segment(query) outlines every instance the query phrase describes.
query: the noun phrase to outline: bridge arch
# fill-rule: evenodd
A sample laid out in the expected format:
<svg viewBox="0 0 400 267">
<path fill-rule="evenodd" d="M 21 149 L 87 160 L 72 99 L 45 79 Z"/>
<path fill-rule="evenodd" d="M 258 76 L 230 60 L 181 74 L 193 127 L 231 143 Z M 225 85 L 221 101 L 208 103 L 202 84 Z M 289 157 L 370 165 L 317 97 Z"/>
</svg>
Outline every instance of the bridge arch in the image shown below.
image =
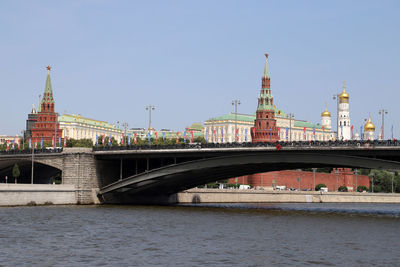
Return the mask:
<svg viewBox="0 0 400 267">
<path fill-rule="evenodd" d="M 313 154 L 307 153 L 286 153 L 282 151 L 282 153 L 276 154 L 260 154 L 253 153 L 237 155 L 217 157 L 191 161 L 172 165 L 156 169 L 136 175 L 131 176 L 102 188 L 100 191 L 104 198 L 108 194 L 119 195 L 150 194 L 154 195 L 159 194 L 171 194 L 213 181 L 239 176 L 253 174 L 262 172 L 304 168 L 337 167 L 386 169 L 391 170 L 400 170 L 400 162 L 361 157 L 318 153 Z"/>
<path fill-rule="evenodd" d="M 32 160 L 26 157 L 21 157 L 19 158 L 9 158 L 0 160 L 0 183 L 16 183 L 14 182 L 27 184 L 31 183 L 32 175 Z M 53 181 L 61 182 L 62 172 L 62 168 L 58 164 L 54 164 L 54 162 L 49 162 L 49 160 L 38 159 L 38 160 L 35 159 L 34 167 L 34 171 L 33 184 L 47 184 L 55 182 Z M 13 172 L 13 168 L 16 163 L 20 171 L 20 175 L 16 182 L 12 174 Z"/>
</svg>

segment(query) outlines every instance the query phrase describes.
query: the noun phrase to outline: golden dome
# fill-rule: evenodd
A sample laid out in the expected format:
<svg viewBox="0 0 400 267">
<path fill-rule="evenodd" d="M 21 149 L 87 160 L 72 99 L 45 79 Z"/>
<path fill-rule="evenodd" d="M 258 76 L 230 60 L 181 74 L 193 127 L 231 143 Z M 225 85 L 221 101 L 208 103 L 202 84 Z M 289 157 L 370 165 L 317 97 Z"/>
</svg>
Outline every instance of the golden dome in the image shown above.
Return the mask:
<svg viewBox="0 0 400 267">
<path fill-rule="evenodd" d="M 375 131 L 375 127 L 373 123 L 371 121 L 370 116 L 367 122 L 364 126 L 364 132 L 369 131 Z"/>
<path fill-rule="evenodd" d="M 321 116 L 324 117 L 331 117 L 331 113 L 325 108 L 325 111 L 321 113 Z"/>
<path fill-rule="evenodd" d="M 339 99 L 342 100 L 347 100 L 348 102 L 349 96 L 349 95 L 343 87 L 343 90 L 341 94 L 339 95 Z"/>
</svg>

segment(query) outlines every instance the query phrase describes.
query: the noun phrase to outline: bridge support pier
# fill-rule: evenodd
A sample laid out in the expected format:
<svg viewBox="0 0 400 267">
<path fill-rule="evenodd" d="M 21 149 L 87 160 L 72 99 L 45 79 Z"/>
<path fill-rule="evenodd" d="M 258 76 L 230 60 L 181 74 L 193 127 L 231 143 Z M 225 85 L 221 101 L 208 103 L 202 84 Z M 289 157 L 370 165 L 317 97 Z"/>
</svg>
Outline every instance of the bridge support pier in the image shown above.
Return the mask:
<svg viewBox="0 0 400 267">
<path fill-rule="evenodd" d="M 99 203 L 97 196 L 97 192 L 100 186 L 98 177 L 96 169 L 96 162 L 93 154 L 90 149 L 80 148 L 71 148 L 62 153 L 66 154 L 63 159 L 62 170 L 62 178 L 63 184 L 70 184 L 75 185 L 76 191 L 76 199 L 78 204 L 94 204 Z"/>
</svg>

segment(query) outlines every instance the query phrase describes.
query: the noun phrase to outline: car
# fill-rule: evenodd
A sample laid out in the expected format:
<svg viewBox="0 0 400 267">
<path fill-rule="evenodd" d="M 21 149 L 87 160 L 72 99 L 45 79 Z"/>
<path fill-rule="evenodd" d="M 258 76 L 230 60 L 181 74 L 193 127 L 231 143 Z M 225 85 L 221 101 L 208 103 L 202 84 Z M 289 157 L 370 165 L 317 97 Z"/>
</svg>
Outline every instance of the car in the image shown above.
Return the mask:
<svg viewBox="0 0 400 267">
<path fill-rule="evenodd" d="M 302 191 L 312 191 L 311 188 L 304 188 L 306 189 L 302 189 Z"/>
<path fill-rule="evenodd" d="M 290 191 L 297 191 L 297 188 L 289 188 Z"/>
</svg>

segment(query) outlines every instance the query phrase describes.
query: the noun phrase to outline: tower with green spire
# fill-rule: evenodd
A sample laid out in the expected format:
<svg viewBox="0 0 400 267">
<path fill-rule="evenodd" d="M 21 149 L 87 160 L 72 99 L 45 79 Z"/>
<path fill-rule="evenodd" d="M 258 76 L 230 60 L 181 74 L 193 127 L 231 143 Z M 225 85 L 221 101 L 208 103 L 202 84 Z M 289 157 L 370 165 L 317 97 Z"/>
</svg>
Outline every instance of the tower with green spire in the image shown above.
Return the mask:
<svg viewBox="0 0 400 267">
<path fill-rule="evenodd" d="M 265 54 L 265 61 L 264 72 L 262 78 L 262 86 L 260 94 L 258 98 L 258 104 L 256 114 L 255 124 L 251 129 L 252 142 L 275 142 L 279 140 L 278 129 L 276 126 L 275 111 L 270 85 L 270 77 L 268 65 L 268 54 Z"/>
<path fill-rule="evenodd" d="M 57 115 L 55 112 L 55 104 L 51 82 L 50 75 L 51 66 L 47 66 L 48 73 L 47 75 L 44 93 L 40 102 L 40 108 L 37 114 L 37 120 L 33 129 L 32 130 L 32 136 L 35 141 L 39 141 L 43 138 L 44 141 L 51 141 L 56 136 L 55 138 L 62 137 L 62 129 L 59 129 L 59 125 L 57 121 Z"/>
</svg>

